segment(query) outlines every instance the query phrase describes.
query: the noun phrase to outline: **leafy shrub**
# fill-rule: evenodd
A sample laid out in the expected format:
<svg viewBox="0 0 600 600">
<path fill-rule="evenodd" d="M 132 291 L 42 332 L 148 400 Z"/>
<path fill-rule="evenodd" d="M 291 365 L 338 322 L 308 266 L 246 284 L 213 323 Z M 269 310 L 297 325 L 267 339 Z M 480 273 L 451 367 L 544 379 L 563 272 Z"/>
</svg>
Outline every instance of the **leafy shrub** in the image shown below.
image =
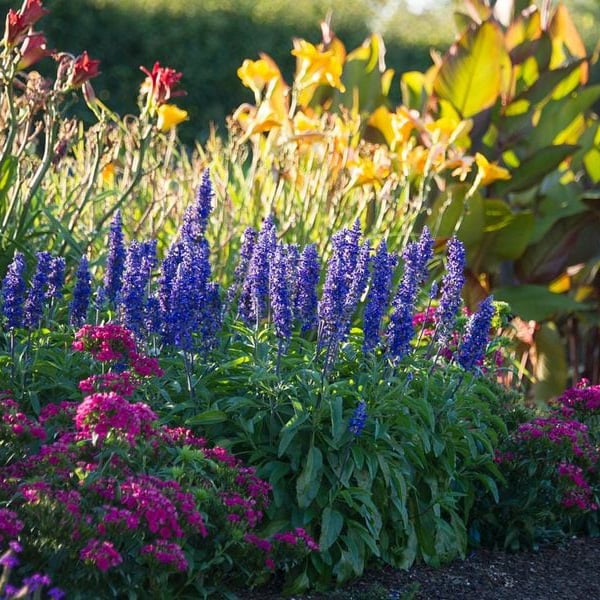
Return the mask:
<svg viewBox="0 0 600 600">
<path fill-rule="evenodd" d="M 149 376 L 162 374 L 156 360 L 137 353 L 131 332 L 117 326 L 86 327 L 79 332 L 73 349 L 91 353 L 106 368 L 80 383 L 80 388 L 89 393 L 82 402 L 53 402 L 42 408 L 38 418 L 25 416 L 18 402 L 4 395 L 1 404 L 3 478 L 0 499 L 20 519 L 12 524 L 4 518 L 0 530 L 3 542 L 19 534 L 13 525 L 20 524 L 20 538 L 26 540 L 25 563 L 34 568 L 42 566 L 74 597 L 87 597 L 92 588 L 104 597 L 144 593 L 167 599 L 185 590 L 205 595 L 242 581 L 250 585 L 260 582 L 278 565 L 292 566 L 307 548 L 316 549 L 316 543 L 302 530 L 278 533 L 269 540 L 254 533 L 268 504 L 269 485 L 220 447 L 210 448 L 204 439 L 193 435 L 189 430 L 158 425 L 156 414 L 143 402 L 132 402 L 137 387 Z"/>
<path fill-rule="evenodd" d="M 477 508 L 473 531 L 487 544 L 500 544 L 513 550 L 563 538 L 572 535 L 599 533 L 598 514 L 600 495 L 600 482 L 598 478 L 598 412 L 600 408 L 600 387 L 583 382 L 576 387 L 566 390 L 553 404 L 552 410 L 547 414 L 526 418 L 522 415 L 520 421 L 515 423 L 510 436 L 499 445 L 496 460 L 505 480 L 500 487 L 499 502 L 496 506 L 485 503 Z"/>
</svg>

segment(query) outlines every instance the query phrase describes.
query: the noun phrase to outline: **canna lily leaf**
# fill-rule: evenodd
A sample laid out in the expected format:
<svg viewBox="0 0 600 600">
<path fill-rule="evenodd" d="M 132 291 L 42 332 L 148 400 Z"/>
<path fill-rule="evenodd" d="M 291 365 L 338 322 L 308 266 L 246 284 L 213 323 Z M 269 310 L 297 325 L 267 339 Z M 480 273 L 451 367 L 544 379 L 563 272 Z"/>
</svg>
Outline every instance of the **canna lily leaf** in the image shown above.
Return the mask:
<svg viewBox="0 0 600 600">
<path fill-rule="evenodd" d="M 434 90 L 438 97 L 450 101 L 463 118 L 471 117 L 494 105 L 500 94 L 506 87 L 511 68 L 510 61 L 504 42 L 503 34 L 498 25 L 492 22 L 485 22 L 477 29 L 467 30 L 460 39 L 451 48 L 445 56 L 434 83 Z"/>
<path fill-rule="evenodd" d="M 494 190 L 498 195 L 503 195 L 509 192 L 513 192 L 525 190 L 540 184 L 544 176 L 555 170 L 560 164 L 564 160 L 578 149 L 577 145 L 564 144 L 562 145 L 556 145 L 543 148 L 521 163 L 518 168 L 512 171 L 510 181 L 498 181 L 494 186 Z"/>
<path fill-rule="evenodd" d="M 566 295 L 550 291 L 546 286 L 524 284 L 517 286 L 495 288 L 494 293 L 494 299 L 505 302 L 510 305 L 512 311 L 525 320 L 543 321 L 551 318 L 555 315 L 585 310 L 587 306 Z"/>
</svg>

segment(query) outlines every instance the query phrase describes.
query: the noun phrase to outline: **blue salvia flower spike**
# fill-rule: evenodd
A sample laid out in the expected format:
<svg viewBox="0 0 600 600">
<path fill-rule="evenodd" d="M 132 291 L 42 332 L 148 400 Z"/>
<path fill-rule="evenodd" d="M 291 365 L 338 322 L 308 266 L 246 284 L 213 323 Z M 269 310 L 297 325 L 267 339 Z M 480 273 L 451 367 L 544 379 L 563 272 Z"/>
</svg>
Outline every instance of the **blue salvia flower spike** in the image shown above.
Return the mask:
<svg viewBox="0 0 600 600">
<path fill-rule="evenodd" d="M 373 270 L 364 313 L 363 330 L 364 334 L 363 351 L 369 352 L 376 348 L 380 340 L 380 329 L 382 320 L 388 309 L 393 274 L 397 261 L 397 257 L 388 253 L 385 239 L 380 244 L 373 260 Z"/>
<path fill-rule="evenodd" d="M 47 290 L 48 279 L 52 264 L 53 258 L 49 252 L 44 251 L 36 253 L 37 260 L 37 264 L 25 302 L 23 323 L 26 328 L 37 328 L 41 321 Z"/>
<path fill-rule="evenodd" d="M 87 314 L 92 293 L 91 278 L 87 257 L 83 256 L 79 264 L 76 274 L 76 280 L 73 292 L 73 296 L 70 305 L 70 315 L 69 319 L 71 325 L 78 327 L 82 326 L 87 321 Z"/>
<path fill-rule="evenodd" d="M 287 272 L 287 254 L 284 245 L 279 242 L 275 252 L 270 270 L 269 291 L 272 319 L 276 336 L 285 344 L 291 337 L 293 315 L 290 294 Z"/>
<path fill-rule="evenodd" d="M 26 264 L 24 256 L 21 252 L 15 252 L 13 260 L 10 264 L 6 274 L 2 282 L 2 288 L 0 294 L 2 306 L 2 313 L 6 321 L 6 325 L 7 329 L 15 329 L 23 326 L 23 314 L 25 299 L 26 287 L 25 276 Z"/>
<path fill-rule="evenodd" d="M 116 306 L 121 288 L 126 254 L 123 238 L 121 213 L 117 209 L 110 226 L 108 245 L 108 253 L 106 267 L 103 282 L 106 296 L 113 306 Z"/>
<path fill-rule="evenodd" d="M 452 332 L 462 300 L 461 296 L 463 287 L 465 282 L 464 270 L 465 266 L 465 249 L 463 243 L 454 236 L 448 241 L 447 248 L 448 248 L 446 273 L 442 279 L 441 290 L 441 297 L 435 314 L 436 326 L 436 340 L 441 345 L 445 344 Z"/>
<path fill-rule="evenodd" d="M 457 361 L 466 371 L 473 371 L 483 358 L 488 342 L 491 323 L 495 313 L 495 309 L 493 301 L 493 296 L 489 296 L 482 301 L 477 310 L 469 319 L 458 351 Z"/>
<path fill-rule="evenodd" d="M 295 300 L 295 310 L 296 316 L 301 325 L 301 332 L 305 333 L 315 328 L 317 323 L 317 313 L 318 301 L 317 288 L 320 276 L 320 263 L 316 245 L 310 244 L 305 247 L 300 255 L 297 274 L 297 292 Z"/>
<path fill-rule="evenodd" d="M 66 263 L 65 259 L 62 257 L 54 257 L 52 260 L 48 277 L 46 293 L 46 299 L 48 300 L 61 298 L 64 284 Z"/>
<path fill-rule="evenodd" d="M 356 438 L 360 436 L 366 424 L 367 418 L 367 408 L 365 400 L 361 400 L 356 407 L 349 421 L 348 428 L 349 432 L 353 434 Z"/>
<path fill-rule="evenodd" d="M 234 271 L 233 282 L 227 292 L 227 302 L 233 302 L 238 293 L 242 290 L 257 239 L 258 233 L 254 228 L 248 227 L 244 232 L 240 249 L 238 263 Z M 240 297 L 240 304 L 244 304 L 244 306 L 251 306 L 251 293 L 248 288 L 245 298 Z"/>
</svg>

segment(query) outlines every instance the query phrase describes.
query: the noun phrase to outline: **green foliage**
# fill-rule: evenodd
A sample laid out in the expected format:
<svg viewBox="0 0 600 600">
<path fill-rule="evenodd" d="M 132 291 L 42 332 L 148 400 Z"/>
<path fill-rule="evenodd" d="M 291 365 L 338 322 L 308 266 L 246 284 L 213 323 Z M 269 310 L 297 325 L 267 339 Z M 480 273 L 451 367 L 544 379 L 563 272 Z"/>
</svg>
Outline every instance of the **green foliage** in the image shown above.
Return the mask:
<svg viewBox="0 0 600 600">
<path fill-rule="evenodd" d="M 273 486 L 273 502 L 267 513 L 272 526 L 304 527 L 319 541 L 320 553 L 292 572 L 286 590 L 296 594 L 310 583 L 325 588 L 359 575 L 375 558 L 404 569 L 419 560 L 436 566 L 466 553 L 469 511 L 479 490 L 496 497 L 498 472 L 492 460 L 498 435 L 505 430 L 502 421 L 491 411 L 488 400 L 494 393 L 486 379 L 473 380 L 469 375 L 461 385 L 464 374 L 451 367 L 428 373 L 432 362 L 415 363 L 394 371 L 379 359 L 361 359 L 359 331 L 343 348 L 335 371 L 325 377 L 305 341 L 293 339 L 287 355 L 278 361 L 268 330 L 255 335 L 242 329 L 227 347 L 227 355 L 199 380 L 201 388 L 211 391 L 197 399 L 203 407 L 198 415 L 193 407 L 177 410 L 177 418 L 188 424 L 200 423 L 199 432 L 226 445 L 233 452 L 258 468 L 258 473 Z M 349 420 L 359 400 L 367 402 L 368 418 L 365 430 L 358 438 L 348 431 Z"/>
<path fill-rule="evenodd" d="M 511 550 L 517 550 L 563 539 L 576 535 L 599 535 L 598 507 L 600 488 L 597 468 L 598 458 L 598 408 L 600 404 L 600 386 L 589 386 L 584 382 L 577 387 L 567 390 L 552 404 L 552 410 L 539 414 L 521 409 L 516 412 L 511 404 L 504 405 L 505 415 L 514 414 L 508 420 L 510 435 L 503 440 L 498 449 L 497 462 L 504 479 L 499 488 L 499 501 L 493 505 L 487 499 L 476 502 L 470 533 L 474 540 L 483 544 L 498 545 Z"/>
</svg>

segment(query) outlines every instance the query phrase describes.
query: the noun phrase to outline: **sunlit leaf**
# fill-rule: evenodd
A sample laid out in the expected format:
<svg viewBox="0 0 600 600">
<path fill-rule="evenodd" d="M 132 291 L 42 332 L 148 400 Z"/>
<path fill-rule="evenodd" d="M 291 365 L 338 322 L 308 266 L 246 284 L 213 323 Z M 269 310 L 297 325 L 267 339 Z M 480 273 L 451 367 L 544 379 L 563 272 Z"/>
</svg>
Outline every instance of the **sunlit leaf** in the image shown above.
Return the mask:
<svg viewBox="0 0 600 600">
<path fill-rule="evenodd" d="M 464 118 L 473 116 L 491 106 L 495 103 L 503 88 L 505 78 L 510 75 L 510 60 L 504 44 L 504 38 L 498 25 L 491 22 L 485 22 L 477 29 L 467 30 L 445 56 L 434 83 L 434 91 L 439 97 L 450 101 Z"/>
</svg>

